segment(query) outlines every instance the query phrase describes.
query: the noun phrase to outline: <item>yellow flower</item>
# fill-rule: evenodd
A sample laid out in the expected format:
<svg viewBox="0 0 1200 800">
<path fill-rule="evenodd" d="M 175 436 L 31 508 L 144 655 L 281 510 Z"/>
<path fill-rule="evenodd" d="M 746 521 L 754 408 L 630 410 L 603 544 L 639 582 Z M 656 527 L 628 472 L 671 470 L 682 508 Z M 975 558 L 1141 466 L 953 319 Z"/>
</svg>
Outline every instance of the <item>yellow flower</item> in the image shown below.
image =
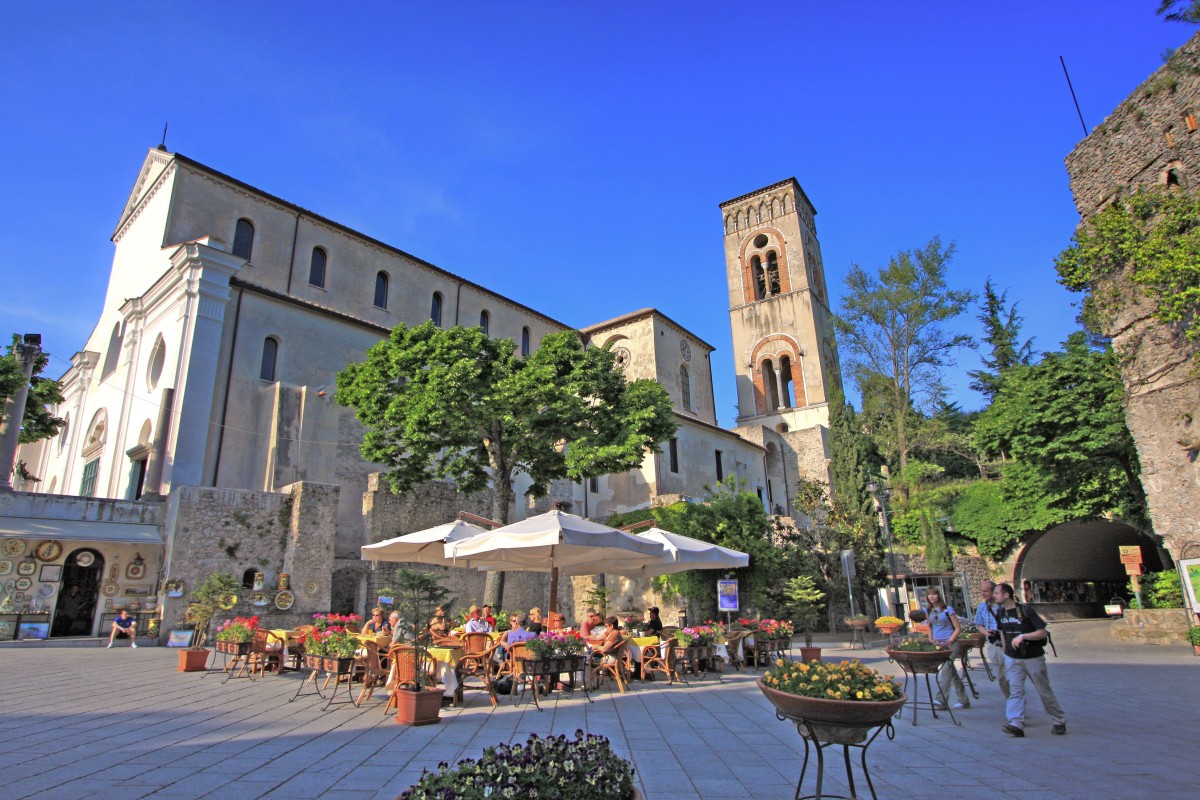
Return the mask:
<svg viewBox="0 0 1200 800">
<path fill-rule="evenodd" d="M 776 666 L 782 667 L 785 665 L 785 661 L 782 659 L 777 659 L 776 664 Z"/>
<path fill-rule="evenodd" d="M 857 699 L 863 699 L 864 695 L 864 694 L 861 690 L 856 692 L 856 695 Z"/>
</svg>

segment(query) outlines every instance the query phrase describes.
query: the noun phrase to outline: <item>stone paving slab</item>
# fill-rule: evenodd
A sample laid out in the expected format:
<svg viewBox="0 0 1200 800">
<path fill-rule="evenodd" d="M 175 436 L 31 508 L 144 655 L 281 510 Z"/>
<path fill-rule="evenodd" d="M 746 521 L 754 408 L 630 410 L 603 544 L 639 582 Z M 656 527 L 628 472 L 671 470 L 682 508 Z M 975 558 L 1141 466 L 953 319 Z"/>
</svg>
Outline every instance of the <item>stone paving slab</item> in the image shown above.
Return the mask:
<svg viewBox="0 0 1200 800">
<path fill-rule="evenodd" d="M 486 745 L 578 730 L 605 734 L 637 767 L 639 783 L 648 800 L 683 798 L 791 798 L 799 775 L 804 746 L 791 725 L 778 721 L 754 685 L 754 672 L 726 674 L 724 684 L 710 678 L 687 687 L 636 683 L 627 695 L 602 689 L 590 705 L 582 696 L 551 696 L 539 713 L 530 702 L 492 707 L 481 692 L 468 692 L 465 708 L 443 709 L 440 725 L 406 729 L 381 712 L 386 700 L 381 692 L 358 708 L 348 705 L 322 710 L 324 702 L 312 693 L 291 703 L 300 675 L 221 681 L 221 676 L 175 673 L 176 652 L 163 648 L 115 649 L 37 647 L 0 650 L 0 795 L 8 800 L 135 798 L 393 798 L 438 762 L 476 756 Z M 1049 658 L 1051 679 L 1068 716 L 1069 735 L 1053 738 L 1035 693 L 1030 699 L 1028 735 L 1019 741 L 1002 734 L 1003 698 L 982 672 L 972 673 L 982 697 L 958 713 L 961 728 L 922 712 L 917 725 L 897 720 L 893 741 L 881 736 L 871 747 L 869 762 L 878 798 L 905 798 L 946 792 L 995 798 L 1194 798 L 1200 778 L 1194 735 L 1200 714 L 1200 661 L 1185 648 L 1127 645 L 1107 639 L 1107 622 L 1054 625 L 1060 658 Z M 855 657 L 898 676 L 882 650 L 852 651 L 827 641 L 825 660 Z M 848 795 L 840 751 L 830 749 L 825 791 Z M 856 788 L 864 793 L 866 784 L 856 770 Z M 811 767 L 804 791 L 815 789 Z"/>
</svg>

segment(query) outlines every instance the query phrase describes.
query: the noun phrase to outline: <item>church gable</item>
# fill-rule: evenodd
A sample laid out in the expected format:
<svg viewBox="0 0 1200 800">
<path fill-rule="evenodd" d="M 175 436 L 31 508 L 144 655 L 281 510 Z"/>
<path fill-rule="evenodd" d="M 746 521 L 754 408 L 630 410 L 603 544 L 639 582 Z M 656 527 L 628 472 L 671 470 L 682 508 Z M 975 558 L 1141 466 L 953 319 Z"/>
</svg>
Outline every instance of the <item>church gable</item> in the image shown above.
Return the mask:
<svg viewBox="0 0 1200 800">
<path fill-rule="evenodd" d="M 113 235 L 114 240 L 118 237 L 120 231 L 130 219 L 145 194 L 161 174 L 166 170 L 172 159 L 172 154 L 164 150 L 151 149 L 148 153 L 139 172 L 137 179 L 128 197 Z"/>
</svg>

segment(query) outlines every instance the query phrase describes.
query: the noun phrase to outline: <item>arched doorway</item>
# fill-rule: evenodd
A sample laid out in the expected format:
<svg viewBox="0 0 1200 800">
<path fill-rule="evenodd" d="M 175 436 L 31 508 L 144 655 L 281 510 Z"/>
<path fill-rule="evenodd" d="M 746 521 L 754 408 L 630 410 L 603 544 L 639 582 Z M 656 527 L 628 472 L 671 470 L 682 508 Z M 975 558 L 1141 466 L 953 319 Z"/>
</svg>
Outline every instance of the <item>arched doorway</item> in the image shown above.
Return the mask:
<svg viewBox="0 0 1200 800">
<path fill-rule="evenodd" d="M 1143 572 L 1152 572 L 1172 568 L 1169 560 L 1154 540 L 1128 524 L 1103 520 L 1077 520 L 1053 527 L 1030 538 L 1018 556 L 1014 572 L 1018 591 L 1024 601 L 1035 604 L 1042 616 L 1052 619 L 1104 617 L 1103 604 L 1115 597 L 1130 598 L 1126 586 L 1129 579 L 1119 558 L 1119 546 L 1140 545 L 1144 559 Z"/>
<path fill-rule="evenodd" d="M 55 637 L 92 636 L 96 609 L 105 562 L 103 556 L 94 549 L 84 548 L 72 552 L 65 561 L 61 584 L 65 588 L 57 601 L 51 635 Z"/>
<path fill-rule="evenodd" d="M 331 612 L 340 614 L 363 613 L 363 600 L 365 589 L 366 571 L 355 567 L 343 567 L 335 570 L 332 577 L 330 608 Z"/>
</svg>

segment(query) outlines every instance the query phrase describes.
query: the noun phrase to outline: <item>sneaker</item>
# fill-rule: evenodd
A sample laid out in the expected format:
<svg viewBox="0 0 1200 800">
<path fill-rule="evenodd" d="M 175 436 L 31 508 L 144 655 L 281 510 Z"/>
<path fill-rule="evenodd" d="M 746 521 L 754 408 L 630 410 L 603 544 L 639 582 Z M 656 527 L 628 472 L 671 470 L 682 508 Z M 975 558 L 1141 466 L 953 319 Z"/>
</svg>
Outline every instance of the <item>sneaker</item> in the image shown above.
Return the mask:
<svg viewBox="0 0 1200 800">
<path fill-rule="evenodd" d="M 1065 735 L 1067 731 L 1065 723 L 1063 724 L 1057 724 L 1053 726 L 1051 731 L 1052 735 Z"/>
<path fill-rule="evenodd" d="M 113 645 L 113 644 L 111 641 L 107 644 L 106 649 L 111 649 Z"/>
<path fill-rule="evenodd" d="M 933 710 L 938 711 L 944 711 L 948 710 L 947 704 L 940 702 L 933 702 Z"/>
<path fill-rule="evenodd" d="M 1025 734 L 1022 728 L 1009 724 L 1002 726 L 1002 731 L 1017 738 L 1022 738 Z"/>
<path fill-rule="evenodd" d="M 954 709 L 962 709 L 970 706 L 965 705 L 962 703 L 954 703 L 952 707 Z"/>
<path fill-rule="evenodd" d="M 135 641 L 134 643 L 130 644 L 133 649 L 137 649 L 138 647 L 138 646 Z"/>
</svg>

